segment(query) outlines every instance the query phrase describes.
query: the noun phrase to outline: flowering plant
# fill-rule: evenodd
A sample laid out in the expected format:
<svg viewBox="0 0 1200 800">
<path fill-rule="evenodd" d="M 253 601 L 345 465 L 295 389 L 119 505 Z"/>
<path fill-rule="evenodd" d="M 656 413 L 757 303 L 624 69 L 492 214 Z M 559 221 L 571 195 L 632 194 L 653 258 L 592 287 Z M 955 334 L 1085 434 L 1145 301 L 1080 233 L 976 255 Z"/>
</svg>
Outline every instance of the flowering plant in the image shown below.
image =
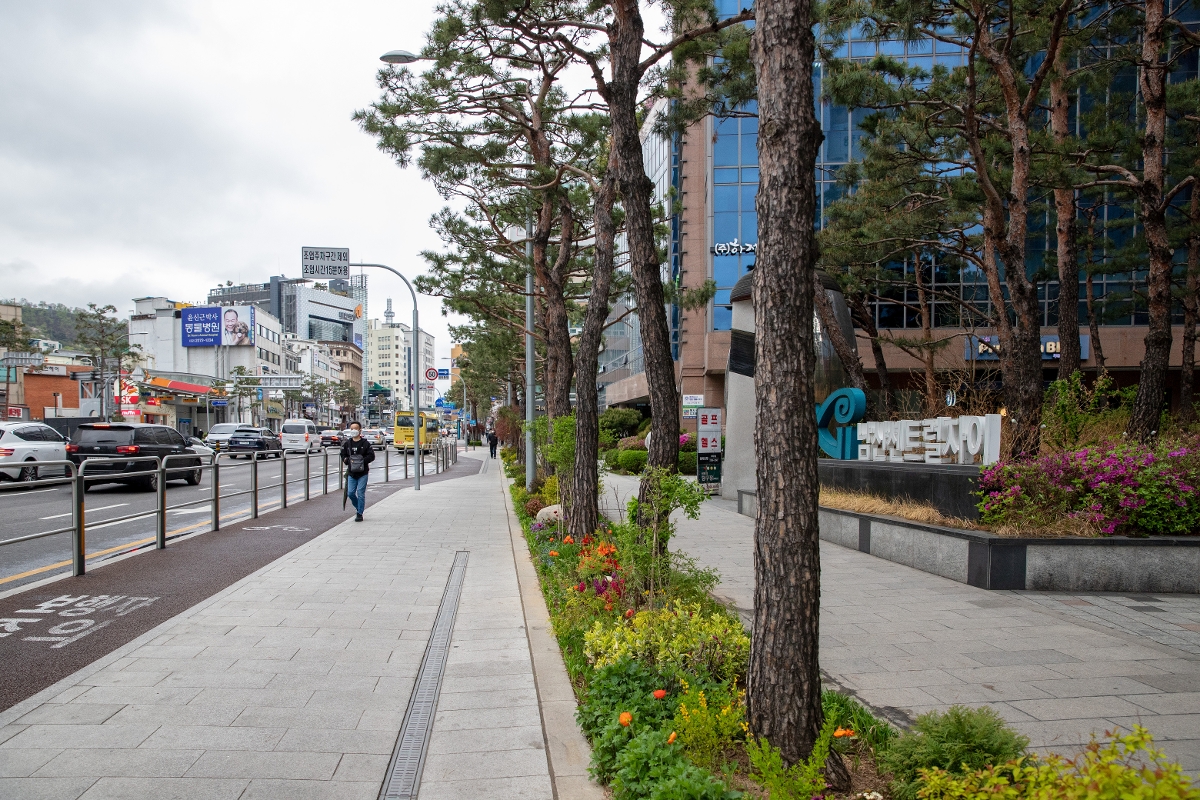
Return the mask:
<svg viewBox="0 0 1200 800">
<path fill-rule="evenodd" d="M 1175 440 L 1150 447 L 1133 443 L 1108 443 L 1071 452 L 1057 453 L 1022 462 L 1002 462 L 982 470 L 979 481 L 981 519 L 988 524 L 1027 522 L 1042 524 L 1064 517 L 1079 519 L 1095 524 L 1103 534 L 1187 534 L 1200 530 L 1200 442 Z"/>
</svg>

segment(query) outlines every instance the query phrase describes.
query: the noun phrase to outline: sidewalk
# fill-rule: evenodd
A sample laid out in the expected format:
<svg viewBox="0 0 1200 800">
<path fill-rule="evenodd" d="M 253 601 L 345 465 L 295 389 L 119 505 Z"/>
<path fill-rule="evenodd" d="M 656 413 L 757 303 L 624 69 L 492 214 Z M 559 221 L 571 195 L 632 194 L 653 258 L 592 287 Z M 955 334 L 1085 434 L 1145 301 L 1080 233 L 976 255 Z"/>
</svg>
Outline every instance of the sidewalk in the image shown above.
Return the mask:
<svg viewBox="0 0 1200 800">
<path fill-rule="evenodd" d="M 822 541 L 821 668 L 828 680 L 851 692 L 877 710 L 902 721 L 926 711 L 961 704 L 992 707 L 1037 748 L 1072 752 L 1096 733 L 1141 723 L 1154 734 L 1157 744 L 1195 775 L 1200 769 L 1200 597 L 1189 595 L 1086 595 L 978 589 Z M 748 626 L 753 620 L 753 519 L 736 513 L 736 503 L 715 497 L 705 502 L 698 522 L 677 514 L 677 535 L 670 544 L 721 573 L 716 593 L 736 608 Z M 606 474 L 602 503 L 610 515 L 637 491 L 637 478 Z"/>
<path fill-rule="evenodd" d="M 552 782 L 498 462 L 485 460 L 482 473 L 398 492 L 368 509 L 365 523 L 343 523 L 41 693 L 0 714 L 0 798 L 242 798 L 377 798 L 457 550 L 471 551 L 420 788 L 420 798 L 552 798 Z"/>
</svg>

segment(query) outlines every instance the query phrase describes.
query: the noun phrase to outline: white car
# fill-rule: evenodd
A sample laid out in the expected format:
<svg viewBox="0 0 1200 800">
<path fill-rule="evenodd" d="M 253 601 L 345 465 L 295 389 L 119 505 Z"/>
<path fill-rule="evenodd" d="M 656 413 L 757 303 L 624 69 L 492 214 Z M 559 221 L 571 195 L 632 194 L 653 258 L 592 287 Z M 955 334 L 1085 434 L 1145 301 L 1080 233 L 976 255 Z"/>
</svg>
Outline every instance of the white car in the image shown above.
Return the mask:
<svg viewBox="0 0 1200 800">
<path fill-rule="evenodd" d="M 368 428 L 363 430 L 362 434 L 365 439 L 372 445 L 373 449 L 383 449 L 387 444 L 385 433 L 382 429 L 374 428 Z"/>
<path fill-rule="evenodd" d="M 67 441 L 52 428 L 39 422 L 17 422 L 13 423 L 0 423 L 0 477 L 23 482 L 38 480 L 40 470 L 35 464 L 40 461 L 65 461 L 67 457 L 65 447 Z M 65 467 L 61 465 L 44 469 L 55 477 L 65 474 Z"/>
<path fill-rule="evenodd" d="M 211 426 L 211 427 L 204 439 L 205 444 L 212 449 L 219 452 L 228 448 L 228 443 L 234 431 L 243 426 L 243 423 L 219 423 Z"/>
<path fill-rule="evenodd" d="M 280 437 L 284 451 L 319 452 L 321 448 L 321 438 L 315 424 L 311 420 L 303 419 L 290 419 L 283 423 Z"/>
</svg>

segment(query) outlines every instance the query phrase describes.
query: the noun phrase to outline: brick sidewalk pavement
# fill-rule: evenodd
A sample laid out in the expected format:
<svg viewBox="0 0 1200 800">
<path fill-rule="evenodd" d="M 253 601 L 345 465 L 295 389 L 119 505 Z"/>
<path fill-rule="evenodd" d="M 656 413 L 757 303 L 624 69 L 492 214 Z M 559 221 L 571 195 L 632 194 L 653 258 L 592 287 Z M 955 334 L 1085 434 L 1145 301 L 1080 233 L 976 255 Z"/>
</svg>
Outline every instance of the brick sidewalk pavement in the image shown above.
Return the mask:
<svg viewBox="0 0 1200 800">
<path fill-rule="evenodd" d="M 365 523 L 345 522 L 47 690 L 0 714 L 0 796 L 7 798 L 189 798 L 376 798 L 383 780 L 456 551 L 469 550 L 470 555 L 421 786 L 421 800 L 468 797 L 552 797 L 551 779 L 502 490 L 494 462 L 481 474 L 398 492 L 369 509 Z"/>
<path fill-rule="evenodd" d="M 1200 773 L 1200 629 L 1200 597 L 1189 595 L 1104 595 L 982 590 L 822 541 L 821 667 L 827 678 L 901 722 L 923 712 L 959 704 L 993 707 L 1037 748 L 1074 752 L 1092 734 L 1142 723 L 1155 735 L 1156 742 L 1191 773 Z M 700 520 L 676 519 L 678 533 L 671 544 L 721 573 L 717 590 L 750 624 L 753 605 L 753 519 L 737 513 L 735 503 L 715 497 L 704 503 Z M 611 516 L 637 488 L 636 478 L 607 474 L 603 501 Z"/>
</svg>

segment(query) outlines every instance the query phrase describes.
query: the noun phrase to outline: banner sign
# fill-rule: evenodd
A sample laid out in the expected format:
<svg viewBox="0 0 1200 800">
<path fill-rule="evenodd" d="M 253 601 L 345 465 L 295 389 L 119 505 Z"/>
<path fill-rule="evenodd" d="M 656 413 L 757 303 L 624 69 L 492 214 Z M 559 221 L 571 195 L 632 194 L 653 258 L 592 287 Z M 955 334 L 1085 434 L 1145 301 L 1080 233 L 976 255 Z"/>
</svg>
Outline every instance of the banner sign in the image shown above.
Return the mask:
<svg viewBox="0 0 1200 800">
<path fill-rule="evenodd" d="M 697 482 L 708 487 L 721 484 L 721 457 L 719 453 L 697 453 Z"/>
<path fill-rule="evenodd" d="M 964 360 L 969 361 L 999 361 L 1001 347 L 998 336 L 991 336 L 969 336 L 965 338 Z M 1061 358 L 1061 343 L 1058 335 L 1042 335 L 1041 340 L 1041 354 L 1042 360 L 1056 360 Z M 1080 341 L 1081 360 L 1088 360 L 1090 353 L 1090 334 L 1080 334 Z"/>
<path fill-rule="evenodd" d="M 181 340 L 184 347 L 243 346 L 250 346 L 254 345 L 255 329 L 255 306 L 218 306 L 216 307 L 194 307 L 181 309 Z"/>
<path fill-rule="evenodd" d="M 350 278 L 349 267 L 350 260 L 348 248 L 302 247 L 302 278 Z"/>
<path fill-rule="evenodd" d="M 857 424 L 858 460 L 939 464 L 973 464 L 977 454 L 984 465 L 998 462 L 1000 452 L 1001 418 L 997 413 L 984 416 L 941 417 L 921 420 L 906 420 L 883 422 L 861 422 Z"/>
</svg>

